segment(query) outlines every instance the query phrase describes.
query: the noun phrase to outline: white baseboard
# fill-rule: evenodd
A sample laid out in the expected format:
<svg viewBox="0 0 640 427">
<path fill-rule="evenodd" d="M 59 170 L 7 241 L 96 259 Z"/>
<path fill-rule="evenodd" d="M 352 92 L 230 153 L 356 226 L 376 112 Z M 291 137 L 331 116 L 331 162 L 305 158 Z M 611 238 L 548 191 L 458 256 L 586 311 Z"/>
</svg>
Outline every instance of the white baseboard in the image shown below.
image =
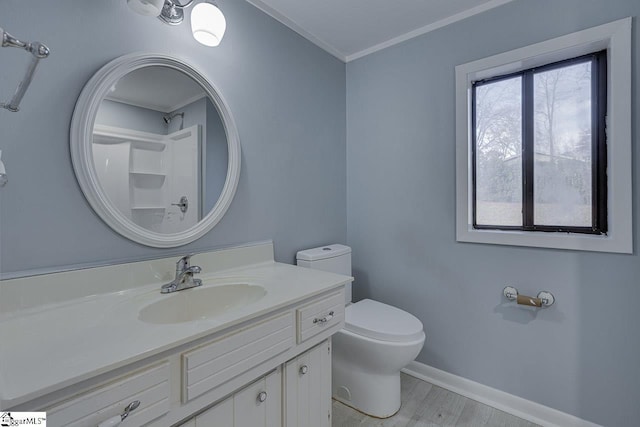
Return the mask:
<svg viewBox="0 0 640 427">
<path fill-rule="evenodd" d="M 603 427 L 596 424 L 560 411 L 508 393 L 490 387 L 415 361 L 409 364 L 402 372 L 468 398 L 539 425 L 546 427 Z"/>
</svg>

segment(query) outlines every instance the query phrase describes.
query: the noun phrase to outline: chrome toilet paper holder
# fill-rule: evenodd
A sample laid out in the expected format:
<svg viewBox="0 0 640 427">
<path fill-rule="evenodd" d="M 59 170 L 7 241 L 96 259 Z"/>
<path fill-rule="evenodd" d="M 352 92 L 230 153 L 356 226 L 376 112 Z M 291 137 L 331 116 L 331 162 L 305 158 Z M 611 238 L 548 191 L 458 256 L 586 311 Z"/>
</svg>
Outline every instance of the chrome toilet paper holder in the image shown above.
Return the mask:
<svg viewBox="0 0 640 427">
<path fill-rule="evenodd" d="M 524 295 L 520 295 L 515 287 L 510 286 L 506 286 L 503 290 L 503 294 L 508 300 L 515 301 L 520 305 L 524 305 L 536 307 L 541 308 L 546 308 L 551 306 L 555 303 L 555 298 L 552 293 L 545 291 L 540 291 L 537 295 L 537 297 L 526 296 Z"/>
</svg>

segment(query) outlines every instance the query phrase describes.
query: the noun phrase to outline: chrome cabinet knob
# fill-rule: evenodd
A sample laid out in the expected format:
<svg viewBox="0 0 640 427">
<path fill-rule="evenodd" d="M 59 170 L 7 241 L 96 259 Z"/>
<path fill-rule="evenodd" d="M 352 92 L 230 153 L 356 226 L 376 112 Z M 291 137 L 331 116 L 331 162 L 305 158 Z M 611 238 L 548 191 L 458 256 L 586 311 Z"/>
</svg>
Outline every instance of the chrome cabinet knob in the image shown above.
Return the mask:
<svg viewBox="0 0 640 427">
<path fill-rule="evenodd" d="M 307 365 L 303 365 L 299 368 L 299 372 L 302 376 L 303 375 L 307 374 L 308 370 L 308 366 Z"/>
<path fill-rule="evenodd" d="M 267 398 L 267 393 L 264 391 L 263 391 L 258 394 L 257 399 L 258 402 L 265 402 Z"/>
</svg>

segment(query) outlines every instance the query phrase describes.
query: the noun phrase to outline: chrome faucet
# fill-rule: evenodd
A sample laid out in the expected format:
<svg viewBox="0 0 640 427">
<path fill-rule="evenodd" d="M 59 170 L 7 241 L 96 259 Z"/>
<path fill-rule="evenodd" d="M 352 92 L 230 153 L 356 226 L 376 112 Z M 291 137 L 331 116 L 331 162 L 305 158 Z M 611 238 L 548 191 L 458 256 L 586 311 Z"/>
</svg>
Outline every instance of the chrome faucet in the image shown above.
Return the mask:
<svg viewBox="0 0 640 427">
<path fill-rule="evenodd" d="M 203 285 L 202 284 L 202 279 L 194 279 L 193 275 L 201 272 L 201 267 L 197 266 L 190 266 L 190 259 L 194 254 L 189 254 L 179 259 L 176 265 L 176 271 L 174 280 L 167 284 L 161 286 L 161 293 L 171 293 Z"/>
</svg>

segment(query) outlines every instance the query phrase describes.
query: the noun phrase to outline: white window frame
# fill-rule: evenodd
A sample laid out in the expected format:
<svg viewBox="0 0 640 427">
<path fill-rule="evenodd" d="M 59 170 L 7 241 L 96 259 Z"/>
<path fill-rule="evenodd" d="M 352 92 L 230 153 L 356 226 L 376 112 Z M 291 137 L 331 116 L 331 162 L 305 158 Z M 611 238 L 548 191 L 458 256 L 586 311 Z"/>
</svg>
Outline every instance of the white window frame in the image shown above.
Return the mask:
<svg viewBox="0 0 640 427">
<path fill-rule="evenodd" d="M 466 242 L 592 251 L 622 253 L 633 253 L 632 212 L 631 87 L 631 39 L 632 17 L 616 21 L 532 45 L 457 66 L 456 74 L 456 237 L 458 242 Z M 474 229 L 472 219 L 472 184 L 471 151 L 472 147 L 471 106 L 472 82 L 500 75 L 508 74 L 607 49 L 607 139 L 608 231 L 606 235 L 592 235 L 573 233 Z"/>
</svg>

